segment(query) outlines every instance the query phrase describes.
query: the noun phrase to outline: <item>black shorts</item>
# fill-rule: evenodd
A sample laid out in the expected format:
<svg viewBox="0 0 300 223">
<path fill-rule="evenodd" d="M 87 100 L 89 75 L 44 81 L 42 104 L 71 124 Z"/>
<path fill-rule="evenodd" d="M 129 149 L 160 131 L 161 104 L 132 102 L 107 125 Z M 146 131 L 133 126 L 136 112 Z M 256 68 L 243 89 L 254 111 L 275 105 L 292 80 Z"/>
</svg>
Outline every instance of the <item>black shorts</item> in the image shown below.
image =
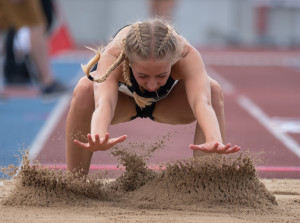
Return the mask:
<svg viewBox="0 0 300 223">
<path fill-rule="evenodd" d="M 151 105 L 147 106 L 146 107 L 142 109 L 137 105 L 136 106 L 136 110 L 137 114 L 130 119 L 132 120 L 138 118 L 138 117 L 143 118 L 150 118 L 151 120 L 155 120 L 154 119 L 153 115 L 152 115 L 155 108 L 156 102 L 153 102 Z"/>
</svg>

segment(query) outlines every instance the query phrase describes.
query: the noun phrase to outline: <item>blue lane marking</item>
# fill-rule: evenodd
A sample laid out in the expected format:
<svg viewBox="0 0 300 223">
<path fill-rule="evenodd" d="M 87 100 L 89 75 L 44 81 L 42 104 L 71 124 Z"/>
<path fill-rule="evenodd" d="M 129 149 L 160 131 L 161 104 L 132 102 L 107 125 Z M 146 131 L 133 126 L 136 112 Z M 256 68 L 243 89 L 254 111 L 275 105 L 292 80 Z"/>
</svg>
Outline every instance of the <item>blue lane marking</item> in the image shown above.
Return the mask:
<svg viewBox="0 0 300 223">
<path fill-rule="evenodd" d="M 12 98 L 8 100 L 0 101 L 0 167 L 4 167 L 10 165 L 10 164 L 19 165 L 20 150 L 25 149 L 31 144 L 54 108 L 57 103 L 59 98 L 46 102 L 41 97 L 33 98 L 20 98 Z M 78 73 L 80 68 L 79 63 L 70 63 L 66 64 L 60 63 L 53 63 L 52 67 L 58 80 L 68 85 Z M 4 177 L 3 176 L 0 172 L 0 177 Z"/>
<path fill-rule="evenodd" d="M 14 156 L 19 154 L 18 150 L 26 148 L 26 144 L 28 147 L 37 134 L 39 130 L 43 125 L 53 108 L 57 101 L 57 99 L 50 103 L 43 103 L 39 98 L 35 99 L 29 99 L 13 98 L 4 103 L 0 105 L 0 121 L 1 125 L 0 136 L 1 137 L 0 144 L 0 158 L 1 156 L 0 165 L 5 166 L 11 164 L 16 164 L 17 161 Z"/>
</svg>

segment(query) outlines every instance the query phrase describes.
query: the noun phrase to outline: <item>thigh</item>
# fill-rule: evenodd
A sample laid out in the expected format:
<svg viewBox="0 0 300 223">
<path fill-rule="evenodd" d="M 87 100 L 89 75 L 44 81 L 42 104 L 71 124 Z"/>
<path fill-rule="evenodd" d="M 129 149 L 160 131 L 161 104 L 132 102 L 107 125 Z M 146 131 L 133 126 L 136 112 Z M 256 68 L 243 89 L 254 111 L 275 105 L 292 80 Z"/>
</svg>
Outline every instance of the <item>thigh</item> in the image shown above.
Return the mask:
<svg viewBox="0 0 300 223">
<path fill-rule="evenodd" d="M 114 116 L 112 120 L 111 124 L 115 124 L 119 123 L 126 122 L 130 121 L 132 117 L 136 116 L 136 106 L 133 98 L 121 92 L 119 92 L 118 95 L 118 101 L 115 109 Z"/>
<path fill-rule="evenodd" d="M 167 97 L 157 102 L 157 103 L 153 112 L 153 116 L 155 121 L 163 123 L 172 124 L 187 124 L 192 122 L 195 121 L 195 118 L 187 99 L 184 83 L 181 79 L 174 87 L 171 91 Z"/>
<path fill-rule="evenodd" d="M 73 101 L 75 101 L 78 106 L 77 107 L 81 109 L 80 113 L 84 113 L 89 114 L 94 111 L 95 107 L 94 96 L 94 91 L 93 89 L 94 83 L 89 80 L 88 78 L 84 77 L 82 77 L 80 81 L 78 83 L 74 91 L 73 97 Z M 111 124 L 116 124 L 122 122 L 130 121 L 132 117 L 136 115 L 135 103 L 134 102 L 133 98 L 130 97 L 126 95 L 121 92 L 118 92 L 118 101 L 115 109 L 113 118 Z M 88 110 L 90 111 L 91 108 L 93 110 L 89 113 Z"/>
</svg>

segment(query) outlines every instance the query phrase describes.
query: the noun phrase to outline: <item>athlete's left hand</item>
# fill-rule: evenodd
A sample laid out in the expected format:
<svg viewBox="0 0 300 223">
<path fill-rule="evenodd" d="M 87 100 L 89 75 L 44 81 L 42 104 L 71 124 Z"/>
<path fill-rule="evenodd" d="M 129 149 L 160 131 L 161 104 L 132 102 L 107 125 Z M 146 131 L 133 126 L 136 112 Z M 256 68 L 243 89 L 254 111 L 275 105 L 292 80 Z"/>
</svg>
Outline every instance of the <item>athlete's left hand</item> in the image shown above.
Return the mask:
<svg viewBox="0 0 300 223">
<path fill-rule="evenodd" d="M 199 150 L 204 152 L 207 153 L 212 153 L 225 154 L 234 153 L 240 151 L 240 147 L 236 145 L 232 147 L 231 148 L 231 144 L 229 143 L 225 145 L 223 143 L 217 142 L 206 142 L 206 143 L 198 145 L 194 145 L 194 144 L 189 145 L 190 149 L 194 150 L 195 151 Z"/>
</svg>

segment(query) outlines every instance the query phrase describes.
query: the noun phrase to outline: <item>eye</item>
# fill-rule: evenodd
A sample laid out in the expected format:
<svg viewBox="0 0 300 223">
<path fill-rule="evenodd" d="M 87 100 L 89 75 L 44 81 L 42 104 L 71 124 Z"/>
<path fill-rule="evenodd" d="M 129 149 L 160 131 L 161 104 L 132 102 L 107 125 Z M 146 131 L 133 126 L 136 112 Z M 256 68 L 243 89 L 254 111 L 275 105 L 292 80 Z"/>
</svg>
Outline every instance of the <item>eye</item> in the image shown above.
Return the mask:
<svg viewBox="0 0 300 223">
<path fill-rule="evenodd" d="M 144 75 L 139 75 L 139 78 L 144 79 L 147 77 Z"/>
<path fill-rule="evenodd" d="M 167 74 L 165 74 L 157 76 L 160 78 L 163 78 L 167 77 Z"/>
</svg>

